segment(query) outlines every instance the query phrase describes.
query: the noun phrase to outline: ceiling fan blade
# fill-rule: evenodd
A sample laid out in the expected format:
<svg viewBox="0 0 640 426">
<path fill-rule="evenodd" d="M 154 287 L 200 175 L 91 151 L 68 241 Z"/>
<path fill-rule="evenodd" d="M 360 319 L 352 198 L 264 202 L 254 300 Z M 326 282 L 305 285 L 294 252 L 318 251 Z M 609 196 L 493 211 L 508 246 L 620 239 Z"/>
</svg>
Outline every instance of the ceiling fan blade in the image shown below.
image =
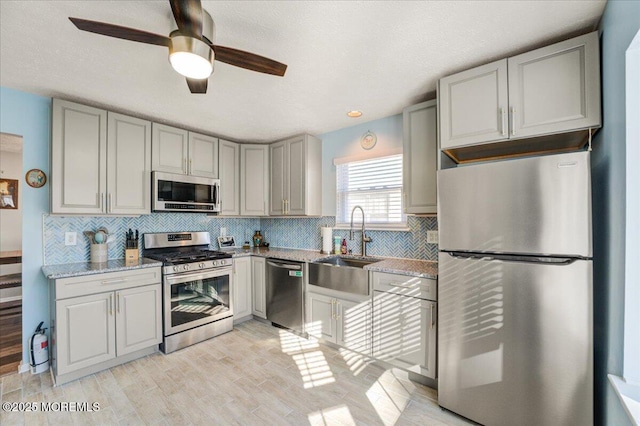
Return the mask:
<svg viewBox="0 0 640 426">
<path fill-rule="evenodd" d="M 284 76 L 287 68 L 287 65 L 262 56 L 257 55 L 252 53 L 236 49 L 218 45 L 210 45 L 214 51 L 216 60 L 235 66 L 246 69 L 258 72 L 280 76 Z"/>
<path fill-rule="evenodd" d="M 202 37 L 203 19 L 202 15 L 203 13 L 200 0 L 170 0 L 172 12 L 179 30 L 182 34 L 194 37 L 199 39 Z"/>
<path fill-rule="evenodd" d="M 172 44 L 170 38 L 164 36 L 135 29 L 101 22 L 69 17 L 70 21 L 79 29 L 85 31 L 107 36 L 133 41 L 150 44 L 169 47 Z"/>
<path fill-rule="evenodd" d="M 192 94 L 205 94 L 207 90 L 208 79 L 196 79 L 186 78 L 187 83 Z"/>
</svg>

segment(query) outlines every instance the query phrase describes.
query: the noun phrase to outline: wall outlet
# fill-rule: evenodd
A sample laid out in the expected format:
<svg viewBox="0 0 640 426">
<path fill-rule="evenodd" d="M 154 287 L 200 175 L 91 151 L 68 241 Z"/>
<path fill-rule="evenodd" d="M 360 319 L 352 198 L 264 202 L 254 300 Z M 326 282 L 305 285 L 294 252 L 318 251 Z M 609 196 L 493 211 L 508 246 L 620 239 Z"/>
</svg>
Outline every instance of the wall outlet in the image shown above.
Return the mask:
<svg viewBox="0 0 640 426">
<path fill-rule="evenodd" d="M 427 231 L 427 243 L 430 244 L 438 244 L 438 231 L 436 230 L 434 231 Z"/>
<path fill-rule="evenodd" d="M 75 246 L 77 243 L 77 233 L 75 232 L 65 232 L 65 246 Z"/>
<path fill-rule="evenodd" d="M 220 230 L 220 236 L 226 236 L 227 234 L 227 228 L 225 227 L 221 227 Z"/>
</svg>

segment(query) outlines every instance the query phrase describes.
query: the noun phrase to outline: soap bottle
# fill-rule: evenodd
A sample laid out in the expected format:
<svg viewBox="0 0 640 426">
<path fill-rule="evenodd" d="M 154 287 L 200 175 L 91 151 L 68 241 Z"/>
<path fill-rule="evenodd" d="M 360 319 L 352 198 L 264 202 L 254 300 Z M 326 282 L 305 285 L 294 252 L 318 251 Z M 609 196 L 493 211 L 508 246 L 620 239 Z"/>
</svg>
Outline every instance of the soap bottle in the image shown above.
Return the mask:
<svg viewBox="0 0 640 426">
<path fill-rule="evenodd" d="M 343 238 L 341 246 L 341 254 L 347 254 L 347 243 L 345 238 Z"/>
<path fill-rule="evenodd" d="M 334 239 L 334 254 L 340 254 L 341 252 L 341 245 L 340 238 L 339 236 L 335 236 Z"/>
</svg>

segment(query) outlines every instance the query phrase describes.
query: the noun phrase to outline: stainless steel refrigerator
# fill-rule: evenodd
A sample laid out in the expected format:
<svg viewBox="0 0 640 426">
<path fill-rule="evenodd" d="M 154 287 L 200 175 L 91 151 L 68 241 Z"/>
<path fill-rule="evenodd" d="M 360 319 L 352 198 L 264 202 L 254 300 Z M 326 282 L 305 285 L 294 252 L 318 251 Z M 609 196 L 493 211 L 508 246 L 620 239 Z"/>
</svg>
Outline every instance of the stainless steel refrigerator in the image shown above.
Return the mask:
<svg viewBox="0 0 640 426">
<path fill-rule="evenodd" d="M 572 153 L 484 163 L 438 171 L 439 265 L 438 403 L 443 407 L 484 425 L 588 425 L 593 423 L 593 377 L 591 188 L 589 152 Z"/>
</svg>

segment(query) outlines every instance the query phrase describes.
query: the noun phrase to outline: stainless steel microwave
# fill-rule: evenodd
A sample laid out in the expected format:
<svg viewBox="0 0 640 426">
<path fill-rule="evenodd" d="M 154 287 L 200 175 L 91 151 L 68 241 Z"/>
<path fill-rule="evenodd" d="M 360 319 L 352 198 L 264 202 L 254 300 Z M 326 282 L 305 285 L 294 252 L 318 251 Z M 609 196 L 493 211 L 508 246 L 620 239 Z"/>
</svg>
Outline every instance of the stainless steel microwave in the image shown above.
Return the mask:
<svg viewBox="0 0 640 426">
<path fill-rule="evenodd" d="M 220 183 L 219 179 L 215 179 L 185 175 L 161 172 L 152 172 L 152 193 L 153 211 L 192 212 L 219 213 L 221 208 L 220 195 Z"/>
</svg>

